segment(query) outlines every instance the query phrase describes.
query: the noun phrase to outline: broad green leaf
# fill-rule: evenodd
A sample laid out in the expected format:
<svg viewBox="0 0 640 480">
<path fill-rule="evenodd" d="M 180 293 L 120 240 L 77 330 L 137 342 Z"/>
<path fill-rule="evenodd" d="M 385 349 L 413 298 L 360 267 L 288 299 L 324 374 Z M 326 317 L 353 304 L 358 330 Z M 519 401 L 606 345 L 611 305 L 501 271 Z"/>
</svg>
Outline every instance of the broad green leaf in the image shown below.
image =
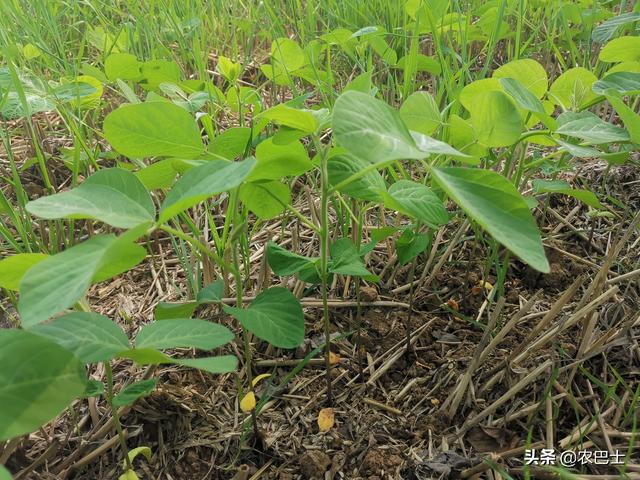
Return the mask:
<svg viewBox="0 0 640 480">
<path fill-rule="evenodd" d="M 155 216 L 155 208 L 153 202 L 144 186 L 133 173 L 119 168 L 110 168 L 98 171 L 74 189 L 56 194 L 42 197 L 27 204 L 27 210 L 34 215 L 47 219 L 72 218 L 90 218 L 98 220 L 118 228 L 131 228 L 143 223 L 152 222 Z"/>
<path fill-rule="evenodd" d="M 629 133 L 631 140 L 636 144 L 640 144 L 640 116 L 624 103 L 624 101 L 616 96 L 608 94 L 607 99 L 612 105 L 624 124 L 626 129 Z"/>
<path fill-rule="evenodd" d="M 176 183 L 167 195 L 161 207 L 158 221 L 162 223 L 183 211 L 210 197 L 233 189 L 241 184 L 250 174 L 256 163 L 255 159 L 249 158 L 239 162 L 229 162 L 221 160 L 211 161 L 187 171 Z"/>
<path fill-rule="evenodd" d="M 137 335 L 135 341 L 136 348 L 149 349 L 196 348 L 203 350 L 211 350 L 227 343 L 233 339 L 234 335 L 229 329 L 222 325 L 204 320 L 188 319 L 170 319 L 154 322 L 143 327 Z"/>
<path fill-rule="evenodd" d="M 225 356 L 190 358 L 186 358 L 174 359 L 176 364 L 189 367 L 194 368 L 214 374 L 220 374 L 232 372 L 237 370 L 238 361 L 236 357 L 232 355 L 223 355 Z"/>
<path fill-rule="evenodd" d="M 537 270 L 546 273 L 550 270 L 545 254 L 538 228 L 531 214 L 527 204 L 512 183 L 497 173 L 489 170 L 449 167 L 451 168 L 436 168 L 431 170 L 433 177 L 445 192 L 475 221 L 497 240 L 519 257 L 523 261 Z"/>
<path fill-rule="evenodd" d="M 279 85 L 290 85 L 293 72 L 301 68 L 305 65 L 305 57 L 304 52 L 296 42 L 288 38 L 280 38 L 273 41 L 271 48 L 271 65 L 262 65 L 260 68 L 264 75 Z"/>
<path fill-rule="evenodd" d="M 408 129 L 419 132 L 425 135 L 430 135 L 438 129 L 442 123 L 440 112 L 433 96 L 426 92 L 418 91 L 410 95 L 403 103 L 399 111 L 401 117 Z"/>
<path fill-rule="evenodd" d="M 240 308 L 224 306 L 224 310 L 239 321 L 242 325 L 259 338 L 268 342 L 274 346 L 281 348 L 296 348 L 301 344 L 304 338 L 304 318 L 302 308 L 297 298 L 287 289 L 280 287 L 273 287 L 263 292 L 256 297 L 247 308 Z"/>
<path fill-rule="evenodd" d="M 438 197 L 430 188 L 423 184 L 408 180 L 400 180 L 391 185 L 385 198 L 385 207 L 396 210 L 409 216 L 414 219 L 434 228 L 440 225 L 446 224 L 449 220 L 449 216 L 442 202 Z"/>
<path fill-rule="evenodd" d="M 623 36 L 612 40 L 603 46 L 598 57 L 600 61 L 610 63 L 628 61 L 636 61 L 640 60 L 640 37 L 636 36 Z"/>
<path fill-rule="evenodd" d="M 475 102 L 471 108 L 471 123 L 477 136 L 479 142 L 489 147 L 502 147 L 512 145 L 519 139 L 524 127 L 522 118 L 519 113 L 516 107 L 507 95 L 499 91 L 491 91 L 491 90 L 477 96 Z"/>
<path fill-rule="evenodd" d="M 124 105 L 110 113 L 105 119 L 103 127 L 105 137 L 117 151 L 128 157 L 137 158 L 156 156 L 171 156 L 181 158 L 196 158 L 204 152 L 204 147 L 198 127 L 193 116 L 182 108 L 170 102 L 144 102 L 146 103 Z"/>
<path fill-rule="evenodd" d="M 81 298 L 94 280 L 102 280 L 115 271 L 121 270 L 123 249 L 126 257 L 124 265 L 129 267 L 141 260 L 139 253 L 141 248 L 144 257 L 144 249 L 134 245 L 133 251 L 125 246 L 132 245 L 112 235 L 97 236 L 43 260 L 28 270 L 20 282 L 20 297 L 18 305 L 22 327 L 28 328 L 44 321 L 65 309 L 70 307 Z"/>
<path fill-rule="evenodd" d="M 427 154 L 446 155 L 454 156 L 463 159 L 468 158 L 468 155 L 464 154 L 446 143 L 415 131 L 410 131 L 411 135 L 415 142 L 418 149 Z"/>
<path fill-rule="evenodd" d="M 315 263 L 318 258 L 309 258 L 289 251 L 270 241 L 267 245 L 266 252 L 268 263 L 275 274 L 281 276 L 288 276 L 297 273 Z"/>
<path fill-rule="evenodd" d="M 280 125 L 295 129 L 300 130 L 306 133 L 312 133 L 316 131 L 318 127 L 317 121 L 309 111 L 300 109 L 292 108 L 284 104 L 279 104 L 261 113 L 260 116 Z"/>
<path fill-rule="evenodd" d="M 365 266 L 361 256 L 358 250 L 350 238 L 339 238 L 331 245 L 330 249 L 331 257 L 329 265 L 329 272 L 338 274 L 362 277 L 368 280 L 375 281 L 380 280 L 377 276 L 372 274 Z"/>
<path fill-rule="evenodd" d="M 154 316 L 156 320 L 162 320 L 180 318 L 187 318 L 191 317 L 197 308 L 199 303 L 195 301 L 188 302 L 159 302 L 154 309 Z"/>
<path fill-rule="evenodd" d="M 533 188 L 535 193 L 547 193 L 545 192 L 556 193 L 571 196 L 592 207 L 598 209 L 602 208 L 602 206 L 594 193 L 588 190 L 582 189 L 573 189 L 567 182 L 559 180 L 546 180 L 536 179 L 532 181 Z"/>
<path fill-rule="evenodd" d="M 173 159 L 163 159 L 133 173 L 147 190 L 168 189 L 172 186 L 176 179 L 177 172 L 173 167 Z"/>
<path fill-rule="evenodd" d="M 479 159 L 483 157 L 487 154 L 488 148 L 479 143 L 472 125 L 466 120 L 455 114 L 451 114 L 448 120 L 449 126 L 449 136 L 448 140 L 455 148 L 470 156 L 459 159 L 468 164 L 476 165 L 480 163 Z"/>
<path fill-rule="evenodd" d="M 102 253 L 102 257 L 100 265 L 93 278 L 91 283 L 98 283 L 109 279 L 129 270 L 145 259 L 147 252 L 143 246 L 134 242 L 148 230 L 150 224 L 143 224 L 138 227 L 132 229 L 125 232 L 111 242 Z"/>
<path fill-rule="evenodd" d="M 576 110 L 598 97 L 592 90 L 592 85 L 597 81 L 597 77 L 593 73 L 582 67 L 575 67 L 566 71 L 555 80 L 551 86 L 547 97 L 565 110 Z"/>
<path fill-rule="evenodd" d="M 357 157 L 372 163 L 377 163 L 391 160 L 406 159 L 420 159 L 427 156 L 416 147 L 414 140 L 398 112 L 385 103 L 361 92 L 349 91 L 339 96 L 335 104 L 333 112 L 333 132 L 339 144 L 344 147 Z"/>
<path fill-rule="evenodd" d="M 203 303 L 217 303 L 222 301 L 224 290 L 224 281 L 221 279 L 210 283 L 198 292 L 197 301 L 202 304 Z"/>
<path fill-rule="evenodd" d="M 141 398 L 150 395 L 156 387 L 158 380 L 157 378 L 155 379 L 143 380 L 135 382 L 127 386 L 119 393 L 113 397 L 112 403 L 114 407 L 119 407 L 131 405 Z"/>
<path fill-rule="evenodd" d="M 269 181 L 267 182 L 255 182 L 245 183 L 240 190 L 239 197 L 249 210 L 259 218 L 267 220 L 275 218 L 286 210 L 286 206 L 291 203 L 291 192 L 288 186 L 278 181 Z"/>
<path fill-rule="evenodd" d="M 124 332 L 111 319 L 95 313 L 85 312 L 72 312 L 56 319 L 49 323 L 38 325 L 30 330 L 34 333 L 46 337 L 72 352 L 85 364 L 108 361 L 116 357 L 119 352 L 130 348 L 128 339 Z"/>
<path fill-rule="evenodd" d="M 181 75 L 178 65 L 172 61 L 159 59 L 157 60 L 151 60 L 144 62 L 141 66 L 141 79 L 138 83 L 146 90 L 157 90 L 161 83 L 175 83 L 179 82 Z"/>
<path fill-rule="evenodd" d="M 408 228 L 403 231 L 400 237 L 396 240 L 395 244 L 399 265 L 405 265 L 427 249 L 430 243 L 430 237 L 428 234 L 416 233 L 412 228 Z"/>
<path fill-rule="evenodd" d="M 126 53 L 113 53 L 105 60 L 105 73 L 109 80 L 114 81 L 117 79 L 125 80 L 126 81 L 131 80 L 135 81 L 142 77 L 141 70 L 142 63 L 138 61 L 134 55 Z"/>
<path fill-rule="evenodd" d="M 518 59 L 510 62 L 498 68 L 493 74 L 493 78 L 504 79 L 513 79 L 519 82 L 523 87 L 534 95 L 538 99 L 542 98 L 548 89 L 548 79 L 547 74 L 543 66 L 533 59 Z"/>
<path fill-rule="evenodd" d="M 459 98 L 460 103 L 465 107 L 465 109 L 471 112 L 475 105 L 479 99 L 479 97 L 490 91 L 495 91 L 502 92 L 503 88 L 498 78 L 487 78 L 474 81 L 465 86 L 460 93 Z"/>
<path fill-rule="evenodd" d="M 69 351 L 48 339 L 23 330 L 15 329 L 0 329 L 0 406 L 0 441 L 30 433 L 57 416 L 75 399 L 81 396 L 85 390 L 86 380 L 84 369 L 78 358 Z"/>
<path fill-rule="evenodd" d="M 592 38 L 595 42 L 604 43 L 611 39 L 621 27 L 630 23 L 635 22 L 640 20 L 640 13 L 629 12 L 616 16 L 605 21 L 593 29 Z"/>
<path fill-rule="evenodd" d="M 6 258 L 0 261 L 0 287 L 8 290 L 19 291 L 20 282 L 24 275 L 29 269 L 47 258 L 48 255 L 40 253 L 19 253 Z"/>
<path fill-rule="evenodd" d="M 175 364 L 174 359 L 156 349 L 133 348 L 120 352 L 118 356 L 120 358 L 130 359 L 139 365 L 162 364 Z"/>
<path fill-rule="evenodd" d="M 519 107 L 531 112 L 546 114 L 543 104 L 532 92 L 526 89 L 522 83 L 512 78 L 503 78 L 499 81 L 507 94 L 508 93 L 516 102 Z"/>
<path fill-rule="evenodd" d="M 252 172 L 248 179 L 249 181 L 264 180 L 279 180 L 284 177 L 301 175 L 312 168 L 312 164 L 306 149 L 298 140 L 285 145 L 279 145 L 274 142 L 273 138 L 269 138 L 258 145 L 255 154 L 257 163 L 255 168 Z"/>
<path fill-rule="evenodd" d="M 593 148 L 562 141 L 563 140 L 556 139 L 557 144 L 561 146 L 560 150 L 564 150 L 568 152 L 573 156 L 579 158 L 597 158 L 601 156 L 602 152 Z"/>
<path fill-rule="evenodd" d="M 105 390 L 104 383 L 98 380 L 88 379 L 85 390 L 82 395 L 82 398 L 98 397 L 103 395 Z"/>
<path fill-rule="evenodd" d="M 415 57 L 415 63 L 416 71 L 421 72 L 428 72 L 434 75 L 440 75 L 442 71 L 440 63 L 436 58 L 428 56 L 418 53 Z M 409 54 L 400 58 L 397 63 L 393 66 L 394 68 L 404 70 L 407 63 L 411 57 Z"/>
<path fill-rule="evenodd" d="M 604 121 L 594 114 L 587 111 L 577 113 L 571 112 L 566 112 L 558 117 L 558 126 L 556 133 L 578 138 L 596 144 L 601 144 L 613 142 L 623 142 L 629 140 L 629 134 L 623 129 L 617 126 Z"/>
<path fill-rule="evenodd" d="M 608 90 L 613 90 L 624 95 L 634 95 L 640 93 L 640 73 L 634 72 L 615 72 L 605 76 L 603 79 L 598 81 L 593 84 L 592 88 L 594 92 L 600 95 L 606 95 Z"/>
<path fill-rule="evenodd" d="M 219 55 L 218 59 L 217 70 L 230 83 L 234 83 L 238 78 L 240 76 L 242 67 L 240 63 L 234 62 L 230 59 L 224 56 Z"/>
<path fill-rule="evenodd" d="M 386 190 L 386 185 L 380 173 L 376 170 L 372 170 L 361 177 L 340 188 L 339 191 L 353 198 L 373 202 L 382 202 L 383 199 L 381 193 Z M 330 157 L 327 163 L 329 182 L 332 186 L 336 186 L 369 166 L 368 162 L 347 153 L 340 153 Z"/>
<path fill-rule="evenodd" d="M 0 480 L 12 480 L 12 477 L 9 471 L 2 465 L 0 465 Z"/>
<path fill-rule="evenodd" d="M 231 160 L 243 155 L 250 143 L 252 132 L 250 128 L 246 127 L 232 127 L 213 138 L 209 146 L 209 151 L 224 158 Z"/>
</svg>

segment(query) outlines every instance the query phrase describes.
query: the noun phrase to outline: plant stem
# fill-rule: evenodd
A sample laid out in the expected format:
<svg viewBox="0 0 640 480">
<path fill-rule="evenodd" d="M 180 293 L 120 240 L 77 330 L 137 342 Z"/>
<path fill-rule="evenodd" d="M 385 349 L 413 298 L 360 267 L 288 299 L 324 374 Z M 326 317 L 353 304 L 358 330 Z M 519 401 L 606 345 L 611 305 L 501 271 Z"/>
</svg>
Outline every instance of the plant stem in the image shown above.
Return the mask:
<svg viewBox="0 0 640 480">
<path fill-rule="evenodd" d="M 119 439 L 120 444 L 124 454 L 126 467 L 126 471 L 132 470 L 131 460 L 129 459 L 128 450 L 125 437 L 122 428 L 117 408 L 113 404 L 113 373 L 109 362 L 104 362 L 107 384 L 107 401 L 111 410 L 112 415 L 114 419 L 115 426 Z"/>
<path fill-rule="evenodd" d="M 331 349 L 330 324 L 328 302 L 328 270 L 329 248 L 329 220 L 328 211 L 329 193 L 327 159 L 326 149 L 322 148 L 320 141 L 316 139 L 317 150 L 321 157 L 321 212 L 320 219 L 321 223 L 320 234 L 320 265 L 322 284 L 323 318 L 325 341 L 325 358 L 326 374 L 327 404 L 330 408 L 333 404 L 332 388 L 331 365 L 330 357 Z"/>
</svg>

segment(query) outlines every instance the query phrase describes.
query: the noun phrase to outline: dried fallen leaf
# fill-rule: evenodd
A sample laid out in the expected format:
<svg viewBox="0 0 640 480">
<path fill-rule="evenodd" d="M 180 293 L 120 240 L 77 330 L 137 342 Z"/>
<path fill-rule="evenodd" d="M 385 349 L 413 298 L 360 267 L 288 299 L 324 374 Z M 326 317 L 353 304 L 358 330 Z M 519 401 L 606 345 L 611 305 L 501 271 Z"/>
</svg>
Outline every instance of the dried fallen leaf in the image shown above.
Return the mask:
<svg viewBox="0 0 640 480">
<path fill-rule="evenodd" d="M 242 399 L 240 402 L 240 409 L 244 412 L 249 412 L 253 410 L 255 408 L 256 404 L 256 400 L 255 395 L 253 391 L 249 391 Z"/>
<path fill-rule="evenodd" d="M 332 408 L 324 408 L 320 410 L 318 416 L 317 421 L 320 432 L 325 432 L 329 430 L 333 427 L 334 423 L 334 412 Z"/>
<path fill-rule="evenodd" d="M 471 290 L 471 295 L 475 296 L 479 295 L 482 291 L 482 287 L 480 286 L 473 286 Z"/>
<path fill-rule="evenodd" d="M 430 402 L 434 407 L 438 407 L 440 405 L 440 401 L 436 398 L 431 398 Z"/>
<path fill-rule="evenodd" d="M 341 358 L 340 355 L 336 354 L 332 352 L 329 352 L 329 361 L 331 365 L 335 365 L 335 364 L 339 363 Z"/>
<path fill-rule="evenodd" d="M 456 311 L 459 311 L 459 307 L 460 308 L 458 303 L 455 299 L 451 298 L 452 299 L 447 300 L 446 304 L 452 309 Z"/>
<path fill-rule="evenodd" d="M 271 374 L 262 374 L 255 377 L 252 382 L 252 386 L 254 386 L 254 387 L 261 381 L 271 376 Z"/>
</svg>

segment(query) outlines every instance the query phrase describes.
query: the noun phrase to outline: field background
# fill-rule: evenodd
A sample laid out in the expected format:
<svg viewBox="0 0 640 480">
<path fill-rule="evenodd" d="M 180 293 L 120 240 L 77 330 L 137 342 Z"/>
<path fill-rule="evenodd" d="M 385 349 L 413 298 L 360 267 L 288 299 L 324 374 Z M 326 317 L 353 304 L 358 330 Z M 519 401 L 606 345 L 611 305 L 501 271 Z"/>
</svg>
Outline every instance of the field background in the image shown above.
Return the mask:
<svg viewBox="0 0 640 480">
<path fill-rule="evenodd" d="M 291 276 L 283 279 L 271 273 L 263 251 L 270 240 L 306 255 L 319 254 L 317 235 L 293 214 L 262 221 L 251 215 L 242 247 L 246 253 L 244 295 L 251 299 L 266 285 L 283 285 L 302 299 L 307 329 L 305 343 L 295 350 L 280 350 L 253 338 L 254 374 L 273 374 L 258 387 L 260 438 L 256 439 L 238 402 L 246 372 L 216 376 L 175 366 L 142 369 L 123 359 L 112 364 L 117 388 L 154 373 L 160 380 L 154 392 L 120 411 L 128 448 L 150 446 L 152 459 L 138 458 L 133 465 L 140 479 L 254 479 L 599 478 L 639 478 L 638 425 L 639 378 L 640 156 L 633 148 L 622 163 L 599 158 L 544 159 L 552 147 L 522 143 L 513 158 L 541 160 L 529 179 L 558 179 L 595 193 L 603 206 L 601 216 L 574 196 L 541 194 L 534 215 L 541 231 L 551 273 L 541 274 L 505 252 L 449 201 L 450 220 L 415 261 L 400 266 L 394 242 L 381 241 L 367 258 L 367 268 L 381 278 L 379 283 L 358 280 L 358 302 L 354 277 L 335 275 L 329 289 L 333 352 L 338 355 L 333 370 L 335 427 L 319 433 L 316 418 L 326 399 L 322 354 L 304 357 L 324 343 L 320 290 Z M 253 90 L 263 109 L 306 94 L 306 106 L 331 108 L 345 86 L 367 71 L 379 97 L 397 109 L 415 91 L 430 92 L 445 120 L 438 137 L 447 140 L 450 114 L 463 114 L 458 98 L 463 87 L 513 60 L 532 58 L 543 66 L 551 83 L 566 70 L 580 65 L 600 79 L 612 66 L 599 60 L 598 35 L 637 35 L 637 23 L 621 24 L 608 33 L 596 30 L 606 19 L 639 11 L 634 1 L 509 0 L 432 2 L 448 16 L 438 24 L 420 25 L 412 14 L 422 5 L 418 0 L 271 0 L 255 1 L 151 0 L 21 1 L 0 1 L 0 66 L 41 81 L 55 83 L 88 75 L 102 83 L 103 93 L 87 110 L 67 104 L 26 117 L 0 116 L 0 188 L 10 207 L 0 209 L 0 258 L 26 252 L 56 253 L 98 232 L 116 231 L 95 221 L 43 221 L 26 212 L 25 201 L 70 188 L 100 168 L 129 165 L 134 171 L 150 163 L 130 161 L 114 152 L 103 137 L 103 118 L 128 99 L 129 92 L 104 76 L 104 64 L 111 53 L 130 53 L 141 61 L 163 59 L 176 63 L 180 79 L 206 79 L 226 93 L 230 84 L 219 71 L 221 55 L 242 64 L 237 86 Z M 0 461 L 19 479 L 116 479 L 122 472 L 122 453 L 103 399 L 79 400 L 54 421 L 30 435 L 0 445 Z M 141 241 L 148 254 L 144 261 L 126 273 L 90 288 L 83 306 L 115 320 L 130 336 L 153 319 L 158 302 L 189 302 L 217 273 L 198 250 L 179 236 L 160 231 Z M 316 83 L 299 78 L 284 86 L 270 80 L 261 67 L 269 63 L 274 39 L 289 38 L 311 51 L 329 34 L 369 34 L 373 26 L 380 35 L 352 52 L 342 47 L 319 53 L 325 77 Z M 410 221 L 390 209 L 362 206 L 346 198 L 332 201 L 329 214 L 336 236 L 367 239 L 375 227 L 407 225 Z M 524 449 L 554 446 L 559 451 L 571 448 L 622 452 L 625 467 L 590 465 L 565 471 L 523 466 Z M 307 218 L 318 218 L 318 177 L 310 172 L 291 181 L 294 207 Z M 206 104 L 199 110 L 212 119 L 210 132 L 203 123 L 202 135 L 219 134 L 248 121 L 229 105 Z M 208 242 L 208 230 L 224 222 L 223 201 L 191 208 L 188 218 Z M 16 294 L 2 289 L 0 327 L 19 324 Z M 217 306 L 199 308 L 196 315 L 238 328 Z M 420 164 L 386 172 L 387 177 L 425 178 Z M 601 102 L 591 111 L 618 126 L 622 123 L 610 105 Z M 414 350 L 410 357 L 403 354 L 407 316 Z M 143 100 L 148 92 L 130 81 L 130 93 Z M 223 348 L 242 359 L 240 340 Z M 99 364 L 90 372 L 95 379 L 106 374 Z M 532 183 L 523 181 L 521 191 L 531 196 Z M 356 209 L 362 224 L 354 225 L 350 209 Z M 225 291 L 226 301 L 233 302 L 233 286 Z M 640 57 L 629 67 L 640 73 Z M 417 68 L 418 55 L 431 59 Z M 638 113 L 638 95 L 630 106 Z M 304 142 L 313 157 L 314 145 Z"/>
</svg>

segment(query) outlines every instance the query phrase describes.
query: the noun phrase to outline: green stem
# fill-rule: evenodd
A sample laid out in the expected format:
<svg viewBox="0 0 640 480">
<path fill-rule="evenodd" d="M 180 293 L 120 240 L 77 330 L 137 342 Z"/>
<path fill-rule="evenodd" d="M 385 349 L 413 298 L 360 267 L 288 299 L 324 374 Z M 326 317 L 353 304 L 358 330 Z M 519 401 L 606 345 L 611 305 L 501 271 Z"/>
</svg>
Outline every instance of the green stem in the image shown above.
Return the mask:
<svg viewBox="0 0 640 480">
<path fill-rule="evenodd" d="M 117 408 L 113 404 L 113 373 L 109 362 L 104 362 L 104 366 L 106 374 L 107 386 L 107 401 L 111 410 L 113 418 L 114 418 L 115 426 L 119 439 L 120 444 L 124 454 L 126 467 L 126 471 L 132 470 L 132 465 L 129 456 L 125 438 Z"/>
</svg>

